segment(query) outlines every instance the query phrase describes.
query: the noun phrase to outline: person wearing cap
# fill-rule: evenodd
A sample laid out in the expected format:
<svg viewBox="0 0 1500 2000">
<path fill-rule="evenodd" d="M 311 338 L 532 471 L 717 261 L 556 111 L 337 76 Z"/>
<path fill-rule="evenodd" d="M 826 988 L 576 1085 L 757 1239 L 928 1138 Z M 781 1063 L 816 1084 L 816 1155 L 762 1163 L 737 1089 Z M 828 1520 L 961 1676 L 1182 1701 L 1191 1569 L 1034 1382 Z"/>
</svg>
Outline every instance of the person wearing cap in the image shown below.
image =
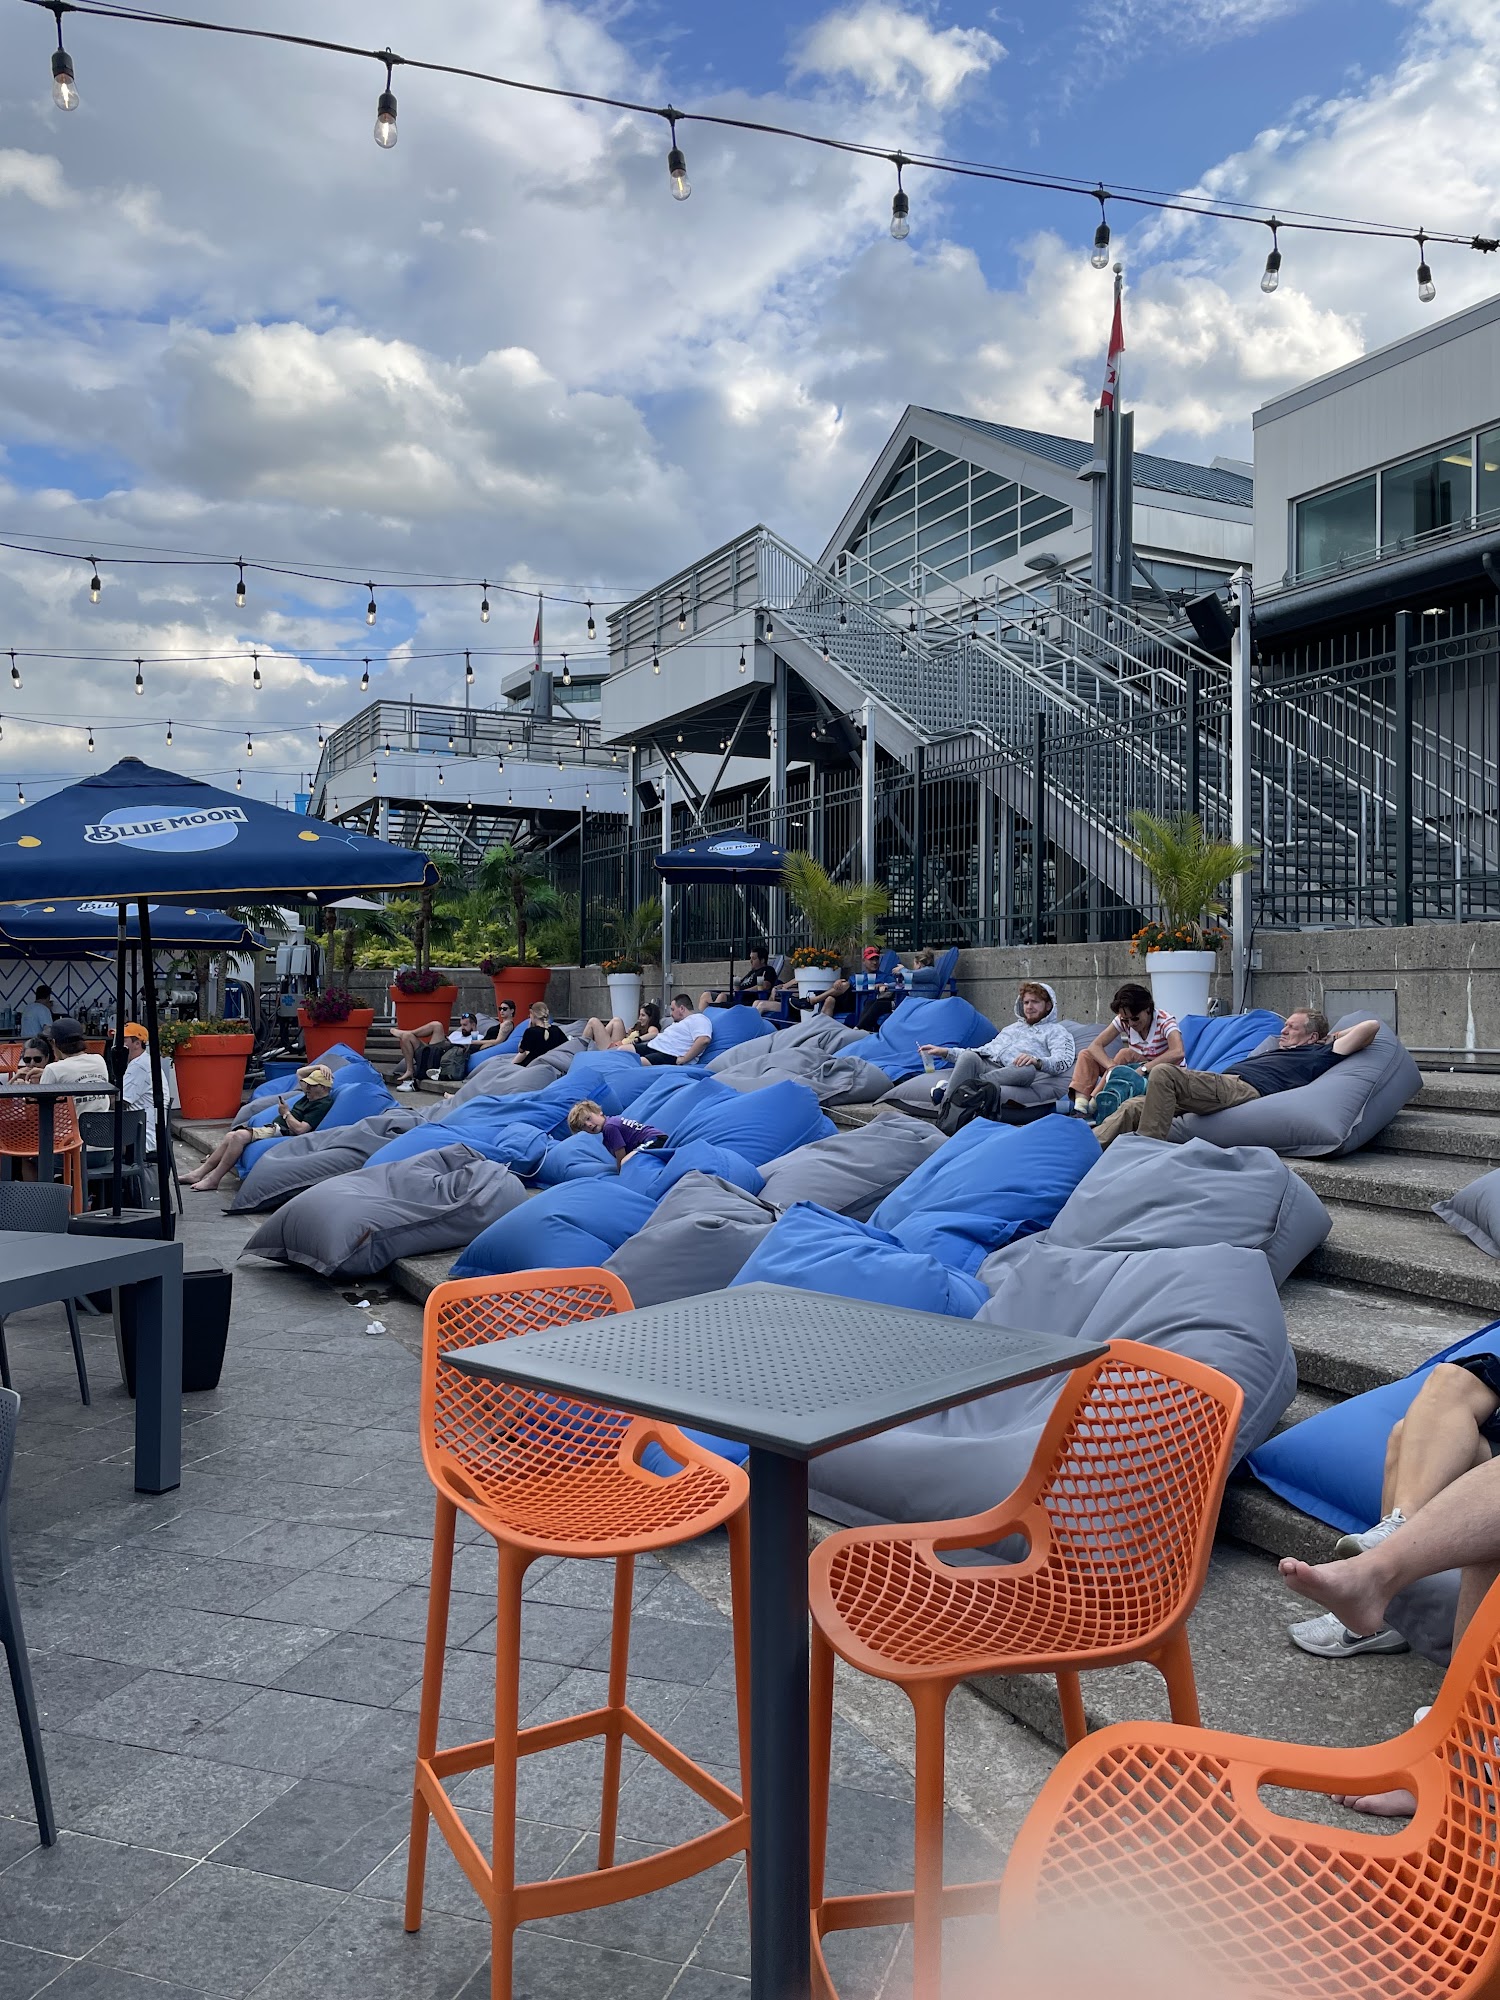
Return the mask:
<svg viewBox="0 0 1500 2000">
<path fill-rule="evenodd" d="M 155 1154 L 157 1133 L 156 1101 L 153 1091 L 147 1032 L 139 1023 L 128 1022 L 123 1029 L 123 1043 L 128 1059 L 122 1086 L 124 1108 L 139 1110 L 145 1114 L 148 1154 Z M 177 1102 L 174 1078 L 169 1058 L 160 1058 L 163 1086 L 168 1108 Z"/>
<path fill-rule="evenodd" d="M 87 1051 L 84 1025 L 69 1016 L 53 1020 L 50 1033 L 56 1057 L 42 1069 L 39 1083 L 72 1089 L 82 1084 L 110 1084 L 109 1071 L 102 1054 Z M 104 1110 L 110 1105 L 108 1096 L 75 1096 L 75 1109 L 82 1113 Z"/>
<path fill-rule="evenodd" d="M 303 1094 L 290 1106 L 285 1096 L 279 1096 L 276 1122 L 231 1129 L 193 1176 L 182 1184 L 197 1191 L 214 1191 L 229 1172 L 236 1169 L 241 1155 L 251 1143 L 263 1139 L 306 1134 L 318 1128 L 332 1106 L 333 1073 L 325 1064 L 312 1064 L 296 1071 Z"/>
</svg>

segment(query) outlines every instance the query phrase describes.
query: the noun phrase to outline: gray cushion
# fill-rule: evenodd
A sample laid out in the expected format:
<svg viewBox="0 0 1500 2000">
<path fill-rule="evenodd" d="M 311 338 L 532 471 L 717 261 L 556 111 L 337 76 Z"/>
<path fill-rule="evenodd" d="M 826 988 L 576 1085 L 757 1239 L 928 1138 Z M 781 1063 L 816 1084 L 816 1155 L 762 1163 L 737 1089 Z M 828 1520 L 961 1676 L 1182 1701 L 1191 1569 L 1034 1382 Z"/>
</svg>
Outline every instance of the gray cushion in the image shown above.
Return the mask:
<svg viewBox="0 0 1500 2000">
<path fill-rule="evenodd" d="M 241 1252 L 306 1266 L 328 1277 L 373 1275 L 398 1258 L 461 1247 L 527 1197 L 527 1191 L 506 1166 L 481 1158 L 457 1141 L 434 1151 L 349 1173 L 302 1192 L 263 1222 Z"/>
<path fill-rule="evenodd" d="M 1200 1137 L 1220 1146 L 1265 1146 L 1291 1157 L 1334 1157 L 1356 1150 L 1376 1137 L 1423 1085 L 1414 1059 L 1387 1026 L 1382 1025 L 1374 1041 L 1307 1085 L 1210 1114 L 1193 1114 L 1174 1121 L 1173 1137 Z M 1334 1025 L 1337 1030 L 1355 1025 L 1364 1016 L 1349 1013 Z"/>
<path fill-rule="evenodd" d="M 1315 1193 L 1273 1153 L 1263 1148 L 1222 1148 L 1197 1139 L 1176 1145 L 1127 1133 L 1106 1151 L 1071 1195 L 1047 1231 L 1049 1242 L 1064 1248 L 1130 1251 L 1223 1244 L 1263 1250 L 1279 1286 L 1328 1235 L 1332 1219 Z"/>
<path fill-rule="evenodd" d="M 713 1058 L 707 1066 L 712 1074 L 728 1079 L 726 1073 L 750 1065 L 762 1066 L 776 1051 L 776 1061 L 783 1063 L 792 1050 L 815 1049 L 824 1054 L 838 1054 L 870 1038 L 866 1034 L 832 1018 L 814 1014 L 802 1018 L 769 1038 L 753 1038 L 728 1049 Z"/>
<path fill-rule="evenodd" d="M 998 1341 L 1007 1327 L 1045 1330 L 1086 1346 L 1124 1337 L 1207 1362 L 1240 1383 L 1246 1395 L 1234 1451 L 1236 1460 L 1268 1438 L 1296 1391 L 1296 1367 L 1272 1273 L 1261 1251 L 1228 1247 L 1120 1252 L 1064 1249 L 1038 1235 L 1009 1246 L 988 1258 L 978 1274 L 994 1291 L 977 1318 L 995 1324 Z M 933 1520 L 983 1511 L 1012 1491 L 1026 1471 L 1061 1384 L 1057 1378 L 1006 1390 L 826 1454 L 810 1466 L 816 1508 L 848 1522 Z"/>
<path fill-rule="evenodd" d="M 576 1052 L 570 1047 L 558 1047 L 520 1067 L 506 1057 L 491 1058 L 480 1064 L 448 1098 L 444 1108 L 448 1109 L 477 1097 L 522 1094 L 541 1089 L 568 1070 Z"/>
<path fill-rule="evenodd" d="M 852 1052 L 831 1054 L 812 1042 L 782 1050 L 777 1043 L 754 1044 L 756 1052 L 751 1059 L 720 1074 L 716 1080 L 737 1091 L 750 1092 L 789 1078 L 807 1084 L 822 1104 L 872 1102 L 889 1088 L 889 1077 Z"/>
<path fill-rule="evenodd" d="M 938 1108 L 932 1101 L 932 1088 L 943 1079 L 944 1071 L 929 1073 L 923 1070 L 915 1075 L 890 1086 L 878 1100 L 884 1108 L 891 1108 L 920 1119 L 936 1120 Z"/>
<path fill-rule="evenodd" d="M 424 1121 L 422 1111 L 412 1106 L 398 1105 L 350 1125 L 291 1137 L 268 1149 L 239 1184 L 229 1212 L 256 1212 L 272 1209 L 316 1183 L 361 1168 L 377 1149 Z"/>
<path fill-rule="evenodd" d="M 1433 1212 L 1491 1256 L 1500 1256 L 1500 1169 L 1496 1169 L 1473 1181 L 1451 1198 L 1433 1204 Z"/>
<path fill-rule="evenodd" d="M 777 1212 L 744 1190 L 715 1176 L 694 1172 L 687 1174 L 663 1197 L 649 1221 L 605 1262 L 604 1267 L 623 1280 L 636 1306 L 655 1305 L 728 1286 L 775 1223 Z"/>
<path fill-rule="evenodd" d="M 934 1127 L 908 1117 L 883 1115 L 869 1123 L 795 1149 L 764 1166 L 761 1199 L 781 1211 L 800 1201 L 809 1201 L 860 1221 L 867 1221 L 884 1198 L 918 1166 L 947 1141 Z"/>
</svg>

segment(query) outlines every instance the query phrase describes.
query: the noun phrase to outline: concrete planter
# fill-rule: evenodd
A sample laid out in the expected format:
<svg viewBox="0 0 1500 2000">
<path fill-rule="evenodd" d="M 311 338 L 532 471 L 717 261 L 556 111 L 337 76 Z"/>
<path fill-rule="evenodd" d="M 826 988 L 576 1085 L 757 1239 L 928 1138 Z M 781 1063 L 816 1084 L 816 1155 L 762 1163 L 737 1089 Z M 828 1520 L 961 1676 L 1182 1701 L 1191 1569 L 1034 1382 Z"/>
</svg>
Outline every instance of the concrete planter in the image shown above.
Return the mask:
<svg viewBox="0 0 1500 2000">
<path fill-rule="evenodd" d="M 246 1065 L 254 1046 L 254 1034 L 236 1035 L 199 1035 L 182 1045 L 173 1058 L 182 1118 L 188 1121 L 217 1121 L 233 1119 L 241 1107 Z"/>
<path fill-rule="evenodd" d="M 388 990 L 394 1007 L 397 1031 L 415 1031 L 435 1019 L 450 1025 L 458 992 L 457 985 L 443 985 L 426 994 L 407 995 L 392 984 Z"/>
<path fill-rule="evenodd" d="M 607 975 L 611 1015 L 619 1018 L 628 1029 L 633 1026 L 640 1009 L 643 981 L 641 973 L 615 973 Z"/>
<path fill-rule="evenodd" d="M 364 1053 L 367 1036 L 374 1022 L 374 1009 L 355 1007 L 344 1021 L 319 1024 L 311 1021 L 306 1009 L 299 1008 L 298 1018 L 302 1033 L 306 1058 L 310 1062 L 319 1059 L 334 1045 L 342 1043 L 360 1054 Z"/>
</svg>

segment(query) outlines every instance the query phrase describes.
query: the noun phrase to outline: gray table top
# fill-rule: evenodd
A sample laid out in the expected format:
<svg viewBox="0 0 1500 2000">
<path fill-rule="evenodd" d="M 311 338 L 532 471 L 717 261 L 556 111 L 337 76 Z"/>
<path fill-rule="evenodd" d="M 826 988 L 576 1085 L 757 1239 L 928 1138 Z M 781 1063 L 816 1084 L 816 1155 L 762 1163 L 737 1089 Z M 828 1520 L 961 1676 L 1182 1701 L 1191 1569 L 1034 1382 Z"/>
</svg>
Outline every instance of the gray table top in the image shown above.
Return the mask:
<svg viewBox="0 0 1500 2000">
<path fill-rule="evenodd" d="M 782 1286 L 753 1284 L 451 1352 L 446 1358 L 461 1372 L 564 1394 L 687 1425 L 799 1459 L 981 1395 L 1088 1364 L 1105 1351 L 1044 1333 L 854 1301 Z"/>
<path fill-rule="evenodd" d="M 111 1097 L 116 1094 L 116 1086 L 108 1081 L 91 1078 L 70 1084 L 53 1084 L 8 1082 L 0 1083 L 0 1097 L 41 1100 L 68 1097 Z"/>
<path fill-rule="evenodd" d="M 76 1291 L 91 1291 L 181 1270 L 183 1249 L 179 1243 L 142 1238 L 102 1237 L 23 1231 L 0 1231 L 0 1301 L 12 1292 L 55 1280 L 77 1279 Z"/>
</svg>

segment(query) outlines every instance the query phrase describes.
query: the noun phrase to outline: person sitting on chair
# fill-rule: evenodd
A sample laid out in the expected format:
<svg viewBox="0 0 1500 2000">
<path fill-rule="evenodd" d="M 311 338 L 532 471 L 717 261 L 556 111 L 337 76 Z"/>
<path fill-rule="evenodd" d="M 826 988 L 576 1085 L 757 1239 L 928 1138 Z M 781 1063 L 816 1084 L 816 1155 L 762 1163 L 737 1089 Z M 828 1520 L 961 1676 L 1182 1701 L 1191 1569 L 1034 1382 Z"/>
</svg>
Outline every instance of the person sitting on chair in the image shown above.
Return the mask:
<svg viewBox="0 0 1500 2000">
<path fill-rule="evenodd" d="M 776 984 L 776 976 L 764 947 L 755 946 L 750 949 L 748 967 L 730 988 L 704 992 L 699 996 L 698 1011 L 703 1011 L 710 1005 L 723 1007 L 738 1004 L 752 1004 L 769 998 Z"/>
<path fill-rule="evenodd" d="M 499 1001 L 497 1019 L 484 1030 L 480 1038 L 482 1044 L 487 1044 L 508 1039 L 515 1026 L 515 1002 L 507 998 Z"/>
<path fill-rule="evenodd" d="M 145 1029 L 137 1023 L 126 1023 L 122 1040 L 128 1057 L 122 1085 L 123 1102 L 126 1108 L 140 1110 L 145 1116 L 147 1152 L 154 1156 L 156 1151 L 158 1118 L 148 1051 L 148 1037 Z M 168 1109 L 176 1102 L 175 1081 L 169 1059 L 161 1056 L 160 1062 L 163 1092 Z"/>
<path fill-rule="evenodd" d="M 919 1054 L 950 1060 L 953 1066 L 950 1076 L 932 1086 L 932 1103 L 940 1106 L 966 1083 L 976 1081 L 1022 1088 L 1034 1085 L 1041 1076 L 1060 1078 L 1068 1073 L 1075 1059 L 1073 1035 L 1056 1020 L 1056 997 L 1052 988 L 1042 982 L 1022 982 L 1014 1006 L 1015 1020 L 980 1048 L 947 1048 L 931 1044 L 919 1045 Z"/>
<path fill-rule="evenodd" d="M 84 1028 L 80 1022 L 68 1016 L 53 1021 L 51 1032 L 56 1055 L 42 1070 L 38 1081 L 45 1085 L 71 1086 L 92 1083 L 108 1085 L 111 1080 L 103 1055 L 87 1050 Z M 104 1096 L 81 1096 L 74 1099 L 75 1108 L 80 1114 L 109 1109 L 109 1098 Z"/>
<path fill-rule="evenodd" d="M 1112 1019 L 1091 1044 L 1076 1057 L 1067 1095 L 1085 1115 L 1100 1084 L 1111 1068 L 1125 1064 L 1148 1073 L 1159 1065 L 1181 1066 L 1185 1056 L 1178 1020 L 1167 1011 L 1157 1007 L 1148 988 L 1133 982 L 1121 986 L 1111 998 Z"/>
<path fill-rule="evenodd" d="M 439 1071 L 445 1054 L 450 1047 L 466 1049 L 482 1042 L 476 1014 L 464 1013 L 453 1031 L 429 1038 L 429 1029 L 441 1025 L 437 1022 L 426 1024 L 416 1035 L 410 1054 L 411 1076 L 396 1082 L 397 1090 L 411 1091 L 431 1073 Z M 406 1038 L 403 1034 L 401 1042 L 406 1055 Z"/>
<path fill-rule="evenodd" d="M 277 1097 L 278 1110 L 275 1122 L 249 1127 L 237 1127 L 227 1133 L 195 1173 L 182 1184 L 197 1191 L 215 1191 L 229 1171 L 236 1170 L 241 1156 L 249 1145 L 261 1139 L 305 1134 L 317 1129 L 332 1107 L 333 1073 L 326 1065 L 314 1063 L 296 1071 L 303 1094 L 290 1106 L 285 1095 Z"/>
<path fill-rule="evenodd" d="M 519 1050 L 512 1059 L 515 1065 L 525 1067 L 530 1065 L 537 1057 L 565 1044 L 568 1038 L 562 1029 L 552 1023 L 548 1006 L 545 1002 L 538 1001 L 529 1008 L 528 1024 L 522 1035 Z"/>
<path fill-rule="evenodd" d="M 44 1069 L 55 1060 L 56 1052 L 46 1035 L 34 1035 L 25 1043 L 16 1074 L 18 1082 L 38 1082 Z"/>
</svg>

